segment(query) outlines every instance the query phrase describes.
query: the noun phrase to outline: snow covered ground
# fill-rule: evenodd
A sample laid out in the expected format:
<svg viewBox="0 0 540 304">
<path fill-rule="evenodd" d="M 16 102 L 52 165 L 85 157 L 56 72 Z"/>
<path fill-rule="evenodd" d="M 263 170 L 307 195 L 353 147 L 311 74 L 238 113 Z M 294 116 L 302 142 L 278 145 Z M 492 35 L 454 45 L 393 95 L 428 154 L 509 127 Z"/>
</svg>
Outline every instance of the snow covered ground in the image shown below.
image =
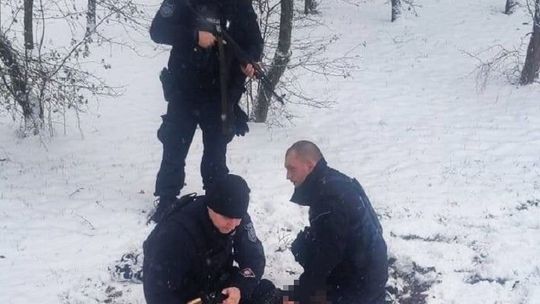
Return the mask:
<svg viewBox="0 0 540 304">
<path fill-rule="evenodd" d="M 402 274 L 412 274 L 417 283 L 425 287 L 426 303 L 540 303 L 540 86 L 516 87 L 494 71 L 485 88 L 478 84 L 474 71 L 478 61 L 466 53 L 476 54 L 487 62 L 491 52 L 479 53 L 497 45 L 510 49 L 519 46 L 522 37 L 533 28 L 524 6 L 511 16 L 502 14 L 504 1 L 480 0 L 476 1 L 458 0 L 418 1 L 417 17 L 410 13 L 394 24 L 389 22 L 390 5 L 383 0 L 349 2 L 332 0 L 322 1 L 320 18 L 326 24 L 317 29 L 318 33 L 335 33 L 341 37 L 324 56 L 359 55 L 349 78 L 322 78 L 305 73 L 299 81 L 311 95 L 332 97 L 337 102 L 329 109 L 317 109 L 288 104 L 289 110 L 298 116 L 291 125 L 278 129 L 251 123 L 248 136 L 235 139 L 228 150 L 228 163 L 232 172 L 245 176 L 252 188 L 251 214 L 268 256 L 266 276 L 280 284 L 289 284 L 301 271 L 288 250 L 283 250 L 307 221 L 307 210 L 287 202 L 294 188 L 285 178 L 282 153 L 296 140 L 309 139 L 319 144 L 330 165 L 360 180 L 380 215 L 395 268 Z M 117 100 L 104 100 L 82 117 L 82 135 L 74 125 L 66 134 L 42 141 L 38 138 L 16 138 L 16 125 L 7 117 L 0 117 L 0 303 L 144 303 L 141 285 L 112 281 L 108 268 L 126 252 L 140 251 L 141 244 L 153 227 L 146 225 L 147 214 L 152 207 L 154 181 L 161 157 L 161 146 L 155 135 L 165 108 L 157 75 L 167 59 L 167 53 L 148 51 L 154 57 L 139 57 L 130 52 L 117 49 L 109 59 L 112 65 L 107 78 L 126 85 L 126 94 Z M 187 192 L 200 191 L 199 163 L 203 146 L 198 132 L 187 161 Z M 403 282 L 392 278 L 391 283 L 405 293 Z M 297 31 L 294 37 L 301 40 L 305 31 Z"/>
</svg>

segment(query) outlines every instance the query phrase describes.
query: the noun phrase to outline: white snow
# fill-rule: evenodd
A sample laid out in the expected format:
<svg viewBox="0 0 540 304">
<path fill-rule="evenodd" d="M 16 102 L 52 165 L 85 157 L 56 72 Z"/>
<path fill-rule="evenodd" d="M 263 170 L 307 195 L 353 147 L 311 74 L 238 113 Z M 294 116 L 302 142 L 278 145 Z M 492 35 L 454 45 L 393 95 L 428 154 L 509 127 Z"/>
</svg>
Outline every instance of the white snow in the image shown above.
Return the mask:
<svg viewBox="0 0 540 304">
<path fill-rule="evenodd" d="M 330 58 L 345 55 L 358 56 L 350 78 L 322 78 L 304 71 L 298 81 L 311 96 L 330 97 L 337 102 L 327 109 L 306 108 L 299 105 L 286 105 L 297 117 L 290 126 L 269 128 L 260 124 L 250 124 L 251 133 L 230 143 L 227 160 L 231 172 L 245 176 L 252 190 L 250 211 L 267 256 L 266 276 L 280 285 L 292 283 L 301 270 L 288 250 L 282 250 L 307 223 L 307 210 L 288 202 L 294 187 L 284 178 L 283 155 L 287 147 L 298 139 L 311 139 L 319 145 L 330 165 L 361 181 L 381 219 L 390 253 L 405 269 L 413 262 L 423 267 L 434 267 L 427 303 L 540 303 L 540 94 L 540 84 L 519 88 L 494 70 L 484 89 L 477 85 L 475 71 L 478 61 L 465 53 L 476 54 L 486 62 L 494 55 L 483 51 L 497 45 L 510 49 L 519 47 L 521 39 L 533 28 L 526 7 L 518 8 L 512 16 L 503 15 L 504 1 L 478 0 L 418 1 L 417 16 L 407 12 L 395 23 L 390 23 L 390 5 L 384 0 L 348 2 L 333 0 L 320 2 L 322 26 L 292 33 L 299 40 L 310 31 L 341 36 L 324 55 Z M 114 100 L 102 100 L 81 117 L 83 138 L 75 124 L 68 124 L 68 132 L 47 140 L 34 137 L 20 139 L 15 136 L 18 125 L 7 116 L 0 117 L 0 303 L 145 303 L 141 285 L 112 281 L 107 269 L 126 252 L 139 250 L 153 226 L 146 226 L 147 213 L 152 207 L 155 176 L 161 159 L 161 145 L 155 135 L 165 109 L 158 74 L 169 54 L 154 50 L 150 41 L 142 47 L 150 57 L 142 57 L 118 48 L 101 51 L 113 67 L 106 76 L 113 83 L 126 85 L 124 96 Z M 198 131 L 187 160 L 185 193 L 201 191 L 199 168 L 202 144 Z"/>
</svg>

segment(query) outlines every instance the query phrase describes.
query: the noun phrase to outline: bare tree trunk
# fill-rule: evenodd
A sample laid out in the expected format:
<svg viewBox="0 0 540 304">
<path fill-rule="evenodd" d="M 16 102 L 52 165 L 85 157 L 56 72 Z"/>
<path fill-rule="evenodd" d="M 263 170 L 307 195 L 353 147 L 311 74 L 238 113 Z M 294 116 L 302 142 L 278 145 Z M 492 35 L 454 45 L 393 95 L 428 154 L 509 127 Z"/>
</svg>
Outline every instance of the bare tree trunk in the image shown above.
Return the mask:
<svg viewBox="0 0 540 304">
<path fill-rule="evenodd" d="M 34 51 L 33 28 L 33 0 L 24 0 L 24 45 L 25 51 L 23 63 L 24 67 L 23 72 L 17 82 L 20 81 L 24 82 L 24 86 L 25 90 L 17 91 L 17 94 L 21 93 L 23 100 L 20 101 L 23 110 L 25 122 L 25 127 L 24 132 L 31 130 L 34 135 L 38 134 L 43 121 L 43 106 L 40 100 L 32 94 L 32 80 L 28 74 L 30 62 L 34 56 L 33 51 Z M 15 81 L 13 77 L 11 81 Z"/>
<path fill-rule="evenodd" d="M 88 0 L 87 17 L 86 35 L 89 36 L 95 31 L 96 25 L 96 0 Z"/>
<path fill-rule="evenodd" d="M 25 49 L 27 50 L 31 50 L 34 48 L 33 37 L 33 0 L 24 0 L 24 33 Z"/>
<path fill-rule="evenodd" d="M 517 6 L 518 2 L 518 0 L 507 0 L 506 3 L 505 10 L 505 14 L 509 15 L 513 13 L 516 6 Z"/>
<path fill-rule="evenodd" d="M 391 0 L 391 22 L 393 22 L 399 18 L 401 14 L 402 5 L 401 4 L 401 0 Z"/>
<path fill-rule="evenodd" d="M 535 7 L 534 20 L 533 31 L 528 48 L 526 59 L 524 65 L 521 76 L 520 82 L 522 85 L 526 85 L 532 83 L 538 76 L 540 65 L 540 0 L 535 0 Z"/>
<path fill-rule="evenodd" d="M 281 7 L 279 33 L 279 39 L 278 44 L 268 75 L 269 81 L 270 79 L 271 88 L 267 88 L 261 84 L 259 87 L 257 101 L 255 105 L 254 113 L 256 122 L 265 122 L 267 118 L 271 97 L 272 95 L 270 89 L 274 89 L 279 81 L 285 70 L 290 59 L 290 53 L 293 15 L 293 9 L 294 7 L 293 0 L 281 0 Z"/>
<path fill-rule="evenodd" d="M 518 4 L 517 0 L 506 0 L 506 5 L 504 9 L 504 13 L 508 15 L 512 15 L 510 14 L 514 13 L 514 9 L 515 9 L 517 4 Z"/>
<path fill-rule="evenodd" d="M 305 0 L 304 12 L 306 15 L 311 14 L 316 12 L 317 2 L 314 0 Z"/>
</svg>

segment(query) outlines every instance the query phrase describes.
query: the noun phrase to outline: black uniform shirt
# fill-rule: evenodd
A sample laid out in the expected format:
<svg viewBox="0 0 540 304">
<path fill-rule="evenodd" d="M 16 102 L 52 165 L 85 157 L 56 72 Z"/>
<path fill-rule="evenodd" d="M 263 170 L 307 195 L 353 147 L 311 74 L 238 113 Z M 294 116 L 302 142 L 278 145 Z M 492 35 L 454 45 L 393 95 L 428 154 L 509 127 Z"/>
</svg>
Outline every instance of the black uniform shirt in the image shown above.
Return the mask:
<svg viewBox="0 0 540 304">
<path fill-rule="evenodd" d="M 322 158 L 313 170 L 299 187 L 295 188 L 291 201 L 309 207 L 310 235 L 307 247 L 309 252 L 305 253 L 304 272 L 300 277 L 299 284 L 294 291 L 294 298 L 302 304 L 321 303 L 312 297 L 319 295 L 323 295 L 331 290 L 350 295 L 356 293 L 360 293 L 360 289 L 371 283 L 382 284 L 383 288 L 387 278 L 386 263 L 386 245 L 382 237 L 382 229 L 375 213 L 363 189 L 357 181 L 327 166 L 326 161 Z M 371 282 L 365 282 L 366 274 L 371 272 L 370 268 L 375 270 L 377 278 L 370 276 Z"/>
<path fill-rule="evenodd" d="M 204 20 L 208 19 L 204 11 L 211 11 L 218 14 L 222 26 L 238 44 L 245 53 L 249 60 L 259 61 L 262 54 L 263 42 L 255 13 L 250 0 L 164 0 L 151 25 L 150 32 L 151 38 L 157 43 L 173 46 L 169 60 L 168 67 L 177 80 L 179 88 L 185 90 L 212 86 L 219 87 L 219 77 L 216 47 L 208 49 L 203 49 L 198 46 L 198 31 L 209 31 L 208 25 Z M 227 51 L 229 67 L 228 76 L 230 90 L 242 90 L 245 77 L 240 69 L 240 59 L 230 51 Z"/>
<path fill-rule="evenodd" d="M 144 261 L 143 272 L 144 292 L 147 303 L 152 304 L 184 303 L 198 297 L 203 293 L 218 291 L 208 289 L 222 288 L 234 286 L 240 289 L 242 298 L 249 298 L 264 272 L 265 260 L 262 244 L 257 238 L 249 215 L 243 218 L 241 223 L 232 234 L 225 235 L 220 233 L 214 226 L 209 217 L 204 197 L 200 197 L 183 208 L 175 212 L 159 223 L 146 240 L 144 246 Z M 226 284 L 216 283 L 224 275 L 228 276 Z M 233 261 L 237 262 L 239 268 L 233 268 Z"/>
</svg>

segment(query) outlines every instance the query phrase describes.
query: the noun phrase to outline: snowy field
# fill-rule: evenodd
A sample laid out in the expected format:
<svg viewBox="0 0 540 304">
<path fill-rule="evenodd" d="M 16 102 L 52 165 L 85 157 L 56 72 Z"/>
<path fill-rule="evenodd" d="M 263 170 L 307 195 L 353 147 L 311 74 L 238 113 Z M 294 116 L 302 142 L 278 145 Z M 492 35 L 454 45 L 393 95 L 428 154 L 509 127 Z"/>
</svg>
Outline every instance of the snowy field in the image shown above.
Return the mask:
<svg viewBox="0 0 540 304">
<path fill-rule="evenodd" d="M 513 16 L 503 15 L 503 0 L 416 0 L 418 17 L 408 11 L 396 24 L 389 23 L 390 6 L 385 0 L 363 1 L 328 0 L 320 4 L 322 26 L 311 31 L 337 34 L 341 38 L 326 51 L 325 57 L 358 56 L 349 78 L 323 78 L 305 72 L 299 82 L 313 96 L 331 97 L 337 102 L 327 109 L 306 108 L 298 105 L 286 105 L 297 116 L 289 126 L 272 128 L 259 124 L 250 124 L 251 132 L 245 137 L 235 139 L 229 147 L 228 162 L 231 172 L 244 176 L 252 188 L 250 211 L 267 256 L 266 276 L 280 285 L 291 283 L 301 270 L 286 247 L 307 221 L 307 210 L 288 202 L 294 188 L 285 178 L 283 155 L 286 148 L 298 139 L 310 139 L 319 145 L 330 165 L 360 180 L 381 218 L 394 266 L 389 284 L 400 291 L 399 303 L 424 303 L 450 303 L 506 303 L 511 304 L 540 303 L 540 84 L 517 88 L 495 70 L 484 88 L 478 84 L 475 72 L 478 60 L 470 56 L 497 45 L 510 49 L 518 47 L 523 36 L 533 28 L 526 7 L 519 8 Z M 147 214 L 152 209 L 154 180 L 161 158 L 161 146 L 155 135 L 166 106 L 157 76 L 169 55 L 145 46 L 147 58 L 125 50 L 105 51 L 113 67 L 106 76 L 113 82 L 126 85 L 124 96 L 114 100 L 102 100 L 81 118 L 82 133 L 74 125 L 50 139 L 16 137 L 17 126 L 7 115 L 0 117 L 0 303 L 144 303 L 142 285 L 113 281 L 108 269 L 126 252 L 138 252 L 152 225 L 146 226 Z M 185 193 L 201 191 L 199 168 L 202 144 L 199 131 L 188 156 Z M 477 56 L 486 62 L 492 55 L 487 51 Z M 300 41 L 306 30 L 292 33 Z"/>
</svg>

